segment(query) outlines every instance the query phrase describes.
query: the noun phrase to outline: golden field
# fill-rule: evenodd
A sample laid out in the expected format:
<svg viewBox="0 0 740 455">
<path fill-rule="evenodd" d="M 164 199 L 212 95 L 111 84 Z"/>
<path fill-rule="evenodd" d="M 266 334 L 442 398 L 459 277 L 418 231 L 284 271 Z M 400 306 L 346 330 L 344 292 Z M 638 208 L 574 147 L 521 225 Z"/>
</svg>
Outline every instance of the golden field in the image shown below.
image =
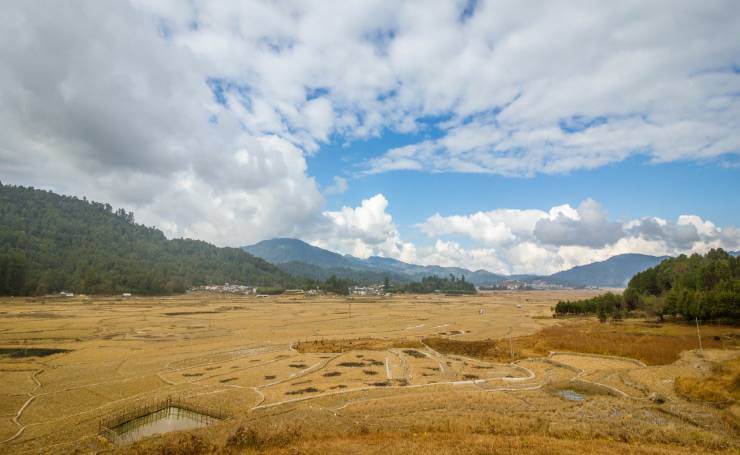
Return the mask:
<svg viewBox="0 0 740 455">
<path fill-rule="evenodd" d="M 738 330 L 731 327 L 702 327 L 704 351 L 697 351 L 696 327 L 676 324 L 658 325 L 632 320 L 617 324 L 600 324 L 591 320 L 553 320 L 550 309 L 560 299 L 586 298 L 600 291 L 488 292 L 473 296 L 412 295 L 366 298 L 279 296 L 266 298 L 198 293 L 169 297 L 7 298 L 0 300 L 0 348 L 25 348 L 29 357 L 0 355 L 0 453 L 231 453 L 254 452 L 297 453 L 584 453 L 679 453 L 738 450 Z M 128 446 L 116 446 L 99 435 L 99 420 L 108 414 L 170 396 L 224 411 L 230 419 L 199 430 L 153 437 Z M 33 356 L 35 347 L 68 350 L 46 356 Z"/>
</svg>

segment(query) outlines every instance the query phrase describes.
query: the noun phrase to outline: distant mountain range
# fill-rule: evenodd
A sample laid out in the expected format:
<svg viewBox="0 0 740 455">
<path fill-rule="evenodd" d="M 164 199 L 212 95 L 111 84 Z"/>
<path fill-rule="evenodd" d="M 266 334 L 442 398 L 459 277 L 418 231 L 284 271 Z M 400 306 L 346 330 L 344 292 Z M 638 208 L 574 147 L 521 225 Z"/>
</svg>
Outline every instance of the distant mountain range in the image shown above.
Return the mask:
<svg viewBox="0 0 740 455">
<path fill-rule="evenodd" d="M 505 281 L 513 280 L 528 283 L 540 282 L 549 285 L 572 287 L 624 287 L 634 274 L 656 265 L 667 258 L 640 254 L 626 254 L 615 256 L 607 260 L 576 267 L 547 276 L 535 275 L 506 275 L 496 274 L 482 269 L 473 271 L 459 267 L 425 266 L 406 263 L 395 259 L 375 256 L 363 259 L 348 255 L 343 255 L 310 245 L 298 239 L 286 238 L 278 238 L 243 247 L 244 250 L 273 264 L 290 274 L 323 280 L 332 275 L 361 282 L 380 282 L 386 277 L 392 281 L 400 283 L 419 280 L 429 275 L 446 276 L 450 274 L 461 276 L 476 285 L 495 285 Z"/>
</svg>

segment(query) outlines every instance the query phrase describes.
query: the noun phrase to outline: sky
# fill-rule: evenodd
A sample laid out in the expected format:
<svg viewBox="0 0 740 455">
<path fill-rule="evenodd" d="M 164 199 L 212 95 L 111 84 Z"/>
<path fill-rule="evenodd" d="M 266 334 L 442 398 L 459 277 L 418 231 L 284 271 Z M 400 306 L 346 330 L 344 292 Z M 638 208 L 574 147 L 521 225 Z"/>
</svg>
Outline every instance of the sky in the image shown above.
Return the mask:
<svg viewBox="0 0 740 455">
<path fill-rule="evenodd" d="M 711 247 L 740 250 L 740 10 L 734 1 L 583 2 L 579 1 L 265 1 L 75 0 L 65 3 L 30 0 L 4 5 L 0 21 L 0 182 L 45 188 L 134 210 L 137 221 L 163 230 L 168 237 L 195 237 L 222 246 L 240 246 L 275 237 L 297 237 L 324 248 L 361 257 L 379 255 L 421 264 L 452 265 L 501 273 L 548 273 L 626 253 L 669 255 L 707 251 Z"/>
</svg>

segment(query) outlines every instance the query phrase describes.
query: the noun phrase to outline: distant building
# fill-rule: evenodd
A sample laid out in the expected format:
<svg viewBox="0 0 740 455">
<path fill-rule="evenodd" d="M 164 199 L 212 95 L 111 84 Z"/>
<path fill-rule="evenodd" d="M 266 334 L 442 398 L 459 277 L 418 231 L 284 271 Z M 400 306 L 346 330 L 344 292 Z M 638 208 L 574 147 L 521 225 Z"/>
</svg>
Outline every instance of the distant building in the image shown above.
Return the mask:
<svg viewBox="0 0 740 455">
<path fill-rule="evenodd" d="M 365 286 L 354 286 L 349 289 L 351 295 L 357 295 L 361 296 L 372 295 L 384 295 L 385 293 L 384 285 L 380 284 Z"/>
<path fill-rule="evenodd" d="M 251 286 L 225 283 L 222 285 L 208 285 L 196 287 L 191 289 L 190 291 L 201 291 L 219 293 L 244 294 L 244 295 L 255 294 L 257 293 L 257 287 Z"/>
</svg>

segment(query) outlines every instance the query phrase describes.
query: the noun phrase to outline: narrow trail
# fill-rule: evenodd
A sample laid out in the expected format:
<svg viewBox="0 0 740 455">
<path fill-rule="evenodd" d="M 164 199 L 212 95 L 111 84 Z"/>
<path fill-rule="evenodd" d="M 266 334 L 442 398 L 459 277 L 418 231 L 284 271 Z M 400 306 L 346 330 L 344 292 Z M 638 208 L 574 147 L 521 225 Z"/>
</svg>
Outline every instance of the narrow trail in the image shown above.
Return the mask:
<svg viewBox="0 0 740 455">
<path fill-rule="evenodd" d="M 0 445 L 9 444 L 22 436 L 27 428 L 96 413 L 111 406 L 147 395 L 151 390 L 109 402 L 91 409 L 41 422 L 22 424 L 20 420 L 30 405 L 39 397 L 98 386 L 129 381 L 149 377 L 155 377 L 168 386 L 194 385 L 207 389 L 200 392 L 193 390 L 185 395 L 192 397 L 216 394 L 239 389 L 248 389 L 255 392 L 256 402 L 249 410 L 256 411 L 329 397 L 376 390 L 395 390 L 449 386 L 474 386 L 485 392 L 518 392 L 538 390 L 548 384 L 549 380 L 528 384 L 523 384 L 539 377 L 534 371 L 518 363 L 500 363 L 488 362 L 464 356 L 453 356 L 478 365 L 495 366 L 505 366 L 522 371 L 526 375 L 515 377 L 495 377 L 467 380 L 452 380 L 433 383 L 413 384 L 413 367 L 402 351 L 395 349 L 387 350 L 384 364 L 388 381 L 393 379 L 390 357 L 394 356 L 399 359 L 402 377 L 408 381 L 408 385 L 391 385 L 384 387 L 371 386 L 340 390 L 268 403 L 265 389 L 321 371 L 345 353 L 337 353 L 306 368 L 291 374 L 285 378 L 265 384 L 253 386 L 243 386 L 235 384 L 202 384 L 203 380 L 222 375 L 218 374 L 190 381 L 174 382 L 163 375 L 195 368 L 232 362 L 241 358 L 268 353 L 286 352 L 277 350 L 277 346 L 260 346 L 266 351 L 258 353 L 252 352 L 231 358 L 172 368 L 171 364 L 177 362 L 168 362 L 162 370 L 126 378 L 119 378 L 60 389 L 42 393 L 38 393 L 43 386 L 37 377 L 46 370 L 42 368 L 34 369 L 31 378 L 35 384 L 34 389 L 27 393 L 28 398 L 10 420 L 18 427 L 17 432 L 7 439 L 0 441 Z M 559 367 L 566 368 L 576 374 L 569 381 L 581 382 L 605 389 L 617 396 L 639 401 L 650 401 L 647 397 L 634 396 L 616 387 L 584 378 L 589 371 L 558 361 L 557 355 L 567 355 L 611 359 L 631 362 L 637 368 L 646 368 L 645 364 L 637 360 L 614 356 L 552 351 L 547 356 L 540 359 Z M 421 335 L 418 340 L 426 348 L 422 351 L 428 358 L 437 361 L 441 373 L 447 373 L 445 362 L 451 358 L 438 352 L 425 343 Z M 339 417 L 345 417 L 338 412 L 354 404 L 392 398 L 393 396 L 352 399 L 334 408 L 318 406 Z M 289 343 L 286 351 L 292 355 L 242 367 L 239 371 L 256 368 L 291 358 L 300 352 L 295 349 L 295 343 Z M 507 386 L 488 388 L 482 386 L 494 381 L 501 381 L 511 383 L 522 383 L 520 386 Z M 453 368 L 448 373 L 461 373 Z"/>
<path fill-rule="evenodd" d="M 326 367 L 330 363 L 342 355 L 342 353 L 337 353 L 328 359 L 319 362 L 305 369 L 290 375 L 286 378 L 266 384 L 250 387 L 250 389 L 254 391 L 259 395 L 258 402 L 251 409 L 259 408 L 264 402 L 266 398 L 264 394 L 260 389 L 264 389 L 296 379 L 300 378 L 308 374 L 320 371 Z"/>
<path fill-rule="evenodd" d="M 640 401 L 649 401 L 649 398 L 645 397 L 640 397 L 631 395 L 615 387 L 605 384 L 588 380 L 582 378 L 588 371 L 555 360 L 551 357 L 558 355 L 569 355 L 585 357 L 592 357 L 608 359 L 623 360 L 629 361 L 636 364 L 641 368 L 646 368 L 645 364 L 637 360 L 616 356 L 611 356 L 591 354 L 585 354 L 569 352 L 561 352 L 551 351 L 547 357 L 550 362 L 569 368 L 578 372 L 575 377 L 570 380 L 593 385 L 607 389 L 622 397 Z"/>
<path fill-rule="evenodd" d="M 344 394 L 374 390 L 408 389 L 449 385 L 454 386 L 473 385 L 479 387 L 481 391 L 490 392 L 510 392 L 529 391 L 542 389 L 549 381 L 543 381 L 535 384 L 516 387 L 508 386 L 489 388 L 481 388 L 482 385 L 493 381 L 516 382 L 522 382 L 531 381 L 537 378 L 536 373 L 530 369 L 517 363 L 499 363 L 487 362 L 463 356 L 455 356 L 483 365 L 489 365 L 506 366 L 518 369 L 526 373 L 526 376 L 518 377 L 494 377 L 481 379 L 437 382 L 435 383 L 402 385 L 393 385 L 385 387 L 362 387 L 323 393 L 311 396 L 288 399 L 272 403 L 264 404 L 265 398 L 260 392 L 261 399 L 251 410 L 267 409 L 287 404 L 295 403 Z M 622 397 L 642 401 L 649 400 L 648 398 L 633 396 L 615 387 L 583 378 L 587 371 L 557 361 L 550 357 L 564 353 L 552 352 L 547 357 L 543 359 L 554 365 L 569 369 L 577 374 L 570 380 L 590 384 L 607 389 Z M 387 351 L 397 356 L 402 361 L 405 377 L 411 378 L 411 369 L 403 355 L 392 349 Z M 339 411 L 354 403 L 386 398 L 388 397 L 381 397 L 350 401 L 332 410 Z M 433 356 L 437 357 L 438 362 L 447 357 L 432 349 L 420 340 Z M 627 359 L 615 356 L 599 356 L 598 357 L 632 361 L 635 359 Z M 641 361 L 632 362 L 639 368 L 646 367 Z M 386 356 L 386 375 L 390 376 L 388 360 Z M 581 355 L 578 353 L 569 353 L 569 355 Z M 588 354 L 584 356 L 592 356 Z"/>
<path fill-rule="evenodd" d="M 7 444 L 19 438 L 27 428 L 50 423 L 92 413 L 118 403 L 138 398 L 151 392 L 147 391 L 120 399 L 108 402 L 102 405 L 80 412 L 41 422 L 35 422 L 23 425 L 19 420 L 30 404 L 39 397 L 89 388 L 96 386 L 128 381 L 150 377 L 155 377 L 164 383 L 171 386 L 177 386 L 185 384 L 191 384 L 203 387 L 209 387 L 208 385 L 200 384 L 195 381 L 176 383 L 164 378 L 163 374 L 175 372 L 191 368 L 228 362 L 235 359 L 228 359 L 204 363 L 170 370 L 169 365 L 173 362 L 168 362 L 162 370 L 147 374 L 123 378 L 119 378 L 76 386 L 42 393 L 35 393 L 42 385 L 37 377 L 44 369 L 33 370 L 32 378 L 36 386 L 28 395 L 29 397 L 11 420 L 18 428 L 17 432 L 7 439 L 0 441 L 0 445 Z M 237 358 L 265 353 L 276 352 L 268 345 L 268 351 L 256 354 L 251 352 L 244 356 L 238 356 Z M 221 390 L 202 393 L 190 396 L 199 396 L 203 394 L 219 393 L 230 389 L 221 389 Z M 231 389 L 244 387 L 233 385 L 221 385 Z M 259 365 L 271 363 L 282 359 L 275 359 Z"/>
<path fill-rule="evenodd" d="M 285 404 L 301 402 L 331 396 L 372 390 L 407 389 L 430 387 L 449 385 L 453 386 L 470 385 L 477 385 L 496 380 L 513 379 L 520 379 L 518 378 L 513 378 L 494 377 L 492 378 L 479 379 L 471 380 L 447 381 L 433 383 L 400 385 L 392 385 L 383 387 L 369 386 L 323 393 L 311 396 L 295 398 L 272 403 L 264 404 L 265 398 L 263 393 L 261 399 L 251 410 L 267 409 Z M 516 391 L 535 390 L 543 387 L 546 383 L 541 383 L 534 386 L 528 387 L 504 387 L 488 389 L 481 389 L 487 392 L 498 391 Z M 387 351 L 397 356 L 402 362 L 404 370 L 404 376 L 410 381 L 412 377 L 411 369 L 405 358 L 394 350 Z M 525 367 L 516 365 L 532 374 L 525 379 L 534 379 L 535 373 Z M 258 386 L 253 388 L 256 392 L 258 388 L 265 388 L 276 383 L 272 383 L 264 386 Z"/>
<path fill-rule="evenodd" d="M 35 382 L 36 386 L 32 391 L 28 392 L 29 397 L 16 414 L 11 420 L 19 429 L 13 436 L 0 442 L 0 444 L 5 444 L 11 442 L 17 438 L 23 433 L 27 426 L 20 423 L 19 420 L 26 408 L 40 395 L 34 393 L 43 386 L 37 378 L 37 375 L 43 372 L 43 369 L 35 369 L 31 376 L 32 380 Z"/>
</svg>

